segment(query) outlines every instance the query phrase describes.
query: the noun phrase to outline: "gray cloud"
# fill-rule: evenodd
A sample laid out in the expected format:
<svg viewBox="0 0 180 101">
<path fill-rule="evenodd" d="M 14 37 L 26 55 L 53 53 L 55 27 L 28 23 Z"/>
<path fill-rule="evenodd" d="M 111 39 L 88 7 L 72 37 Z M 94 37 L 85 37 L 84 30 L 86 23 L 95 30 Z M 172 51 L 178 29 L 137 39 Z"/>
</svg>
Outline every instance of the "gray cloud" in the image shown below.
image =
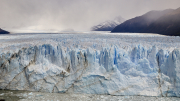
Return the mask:
<svg viewBox="0 0 180 101">
<path fill-rule="evenodd" d="M 99 23 L 106 20 L 115 18 L 115 17 L 120 15 L 126 19 L 129 19 L 143 14 L 151 10 L 162 10 L 172 8 L 174 9 L 180 7 L 180 0 L 1 0 L 0 7 L 0 27 L 4 27 L 13 28 L 11 27 L 20 28 L 25 28 L 50 29 L 57 29 L 61 30 L 65 29 L 69 29 L 71 28 L 77 30 L 89 30 L 90 27 Z"/>
</svg>

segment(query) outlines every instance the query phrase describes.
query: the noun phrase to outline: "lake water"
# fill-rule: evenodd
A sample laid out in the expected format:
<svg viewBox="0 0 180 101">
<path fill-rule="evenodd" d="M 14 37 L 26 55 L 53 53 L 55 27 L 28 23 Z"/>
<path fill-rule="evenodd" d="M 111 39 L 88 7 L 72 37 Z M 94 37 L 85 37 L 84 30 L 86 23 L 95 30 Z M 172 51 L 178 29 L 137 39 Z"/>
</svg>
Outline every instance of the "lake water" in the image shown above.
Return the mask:
<svg viewBox="0 0 180 101">
<path fill-rule="evenodd" d="M 84 94 L 69 94 L 51 93 L 34 92 L 24 91 L 16 91 L 4 90 L 0 90 L 0 99 L 5 99 L 5 101 L 180 101 L 180 98 L 174 97 L 154 97 L 136 96 L 118 96 L 106 95 L 102 95 Z"/>
</svg>

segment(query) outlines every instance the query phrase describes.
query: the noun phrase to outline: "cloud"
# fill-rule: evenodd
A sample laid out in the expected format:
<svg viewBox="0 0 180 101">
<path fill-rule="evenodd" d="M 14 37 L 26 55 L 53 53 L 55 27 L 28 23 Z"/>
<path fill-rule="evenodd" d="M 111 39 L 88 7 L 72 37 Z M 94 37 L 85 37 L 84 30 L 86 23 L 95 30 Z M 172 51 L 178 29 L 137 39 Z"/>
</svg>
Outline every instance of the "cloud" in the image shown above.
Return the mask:
<svg viewBox="0 0 180 101">
<path fill-rule="evenodd" d="M 174 9 L 180 7 L 180 0 L 1 0 L 0 7 L 0 13 L 1 11 L 0 20 L 0 27 L 17 28 L 28 28 L 31 26 L 35 26 L 31 28 L 44 29 L 57 29 L 62 30 L 66 29 L 83 30 L 89 30 L 90 27 L 106 20 L 115 18 L 117 16 L 121 16 L 125 18 L 125 19 L 129 19 L 143 14 L 151 10 L 162 10 L 170 8 Z"/>
</svg>

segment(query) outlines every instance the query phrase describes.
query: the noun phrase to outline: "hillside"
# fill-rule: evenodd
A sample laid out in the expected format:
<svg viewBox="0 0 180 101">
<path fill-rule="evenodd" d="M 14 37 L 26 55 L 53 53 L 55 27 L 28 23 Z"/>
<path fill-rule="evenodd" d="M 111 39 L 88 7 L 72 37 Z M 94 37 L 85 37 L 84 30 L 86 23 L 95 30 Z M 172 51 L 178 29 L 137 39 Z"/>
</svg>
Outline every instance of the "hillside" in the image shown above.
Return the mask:
<svg viewBox="0 0 180 101">
<path fill-rule="evenodd" d="M 8 34 L 9 32 L 1 29 L 0 27 L 0 34 Z"/>
<path fill-rule="evenodd" d="M 120 32 L 140 33 L 156 33 L 166 35 L 179 36 L 180 34 L 180 8 L 179 8 L 175 10 L 170 9 L 162 11 L 151 11 L 141 16 L 133 18 L 133 19 L 128 20 L 114 28 L 112 31 L 113 33 Z"/>
</svg>

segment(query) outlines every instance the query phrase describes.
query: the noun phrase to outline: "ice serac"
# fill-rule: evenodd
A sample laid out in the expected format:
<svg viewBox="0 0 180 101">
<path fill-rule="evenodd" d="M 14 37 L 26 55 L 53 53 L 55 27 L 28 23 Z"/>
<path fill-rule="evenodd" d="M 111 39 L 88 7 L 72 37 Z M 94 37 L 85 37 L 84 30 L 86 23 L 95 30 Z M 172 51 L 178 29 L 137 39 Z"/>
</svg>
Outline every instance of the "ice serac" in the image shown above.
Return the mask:
<svg viewBox="0 0 180 101">
<path fill-rule="evenodd" d="M 0 89 L 21 90 L 38 91 L 42 92 L 61 93 L 80 93 L 99 94 L 122 95 L 133 95 L 156 96 L 176 96 L 180 97 L 180 50 L 176 49 L 172 51 L 165 50 L 159 49 L 155 46 L 149 48 L 139 45 L 138 46 L 126 49 L 127 48 L 121 48 L 117 46 L 105 47 L 100 50 L 92 48 L 67 48 L 60 45 L 55 46 L 49 44 L 46 44 L 27 48 L 23 48 L 16 52 L 12 51 L 1 53 L 0 60 Z"/>
</svg>

